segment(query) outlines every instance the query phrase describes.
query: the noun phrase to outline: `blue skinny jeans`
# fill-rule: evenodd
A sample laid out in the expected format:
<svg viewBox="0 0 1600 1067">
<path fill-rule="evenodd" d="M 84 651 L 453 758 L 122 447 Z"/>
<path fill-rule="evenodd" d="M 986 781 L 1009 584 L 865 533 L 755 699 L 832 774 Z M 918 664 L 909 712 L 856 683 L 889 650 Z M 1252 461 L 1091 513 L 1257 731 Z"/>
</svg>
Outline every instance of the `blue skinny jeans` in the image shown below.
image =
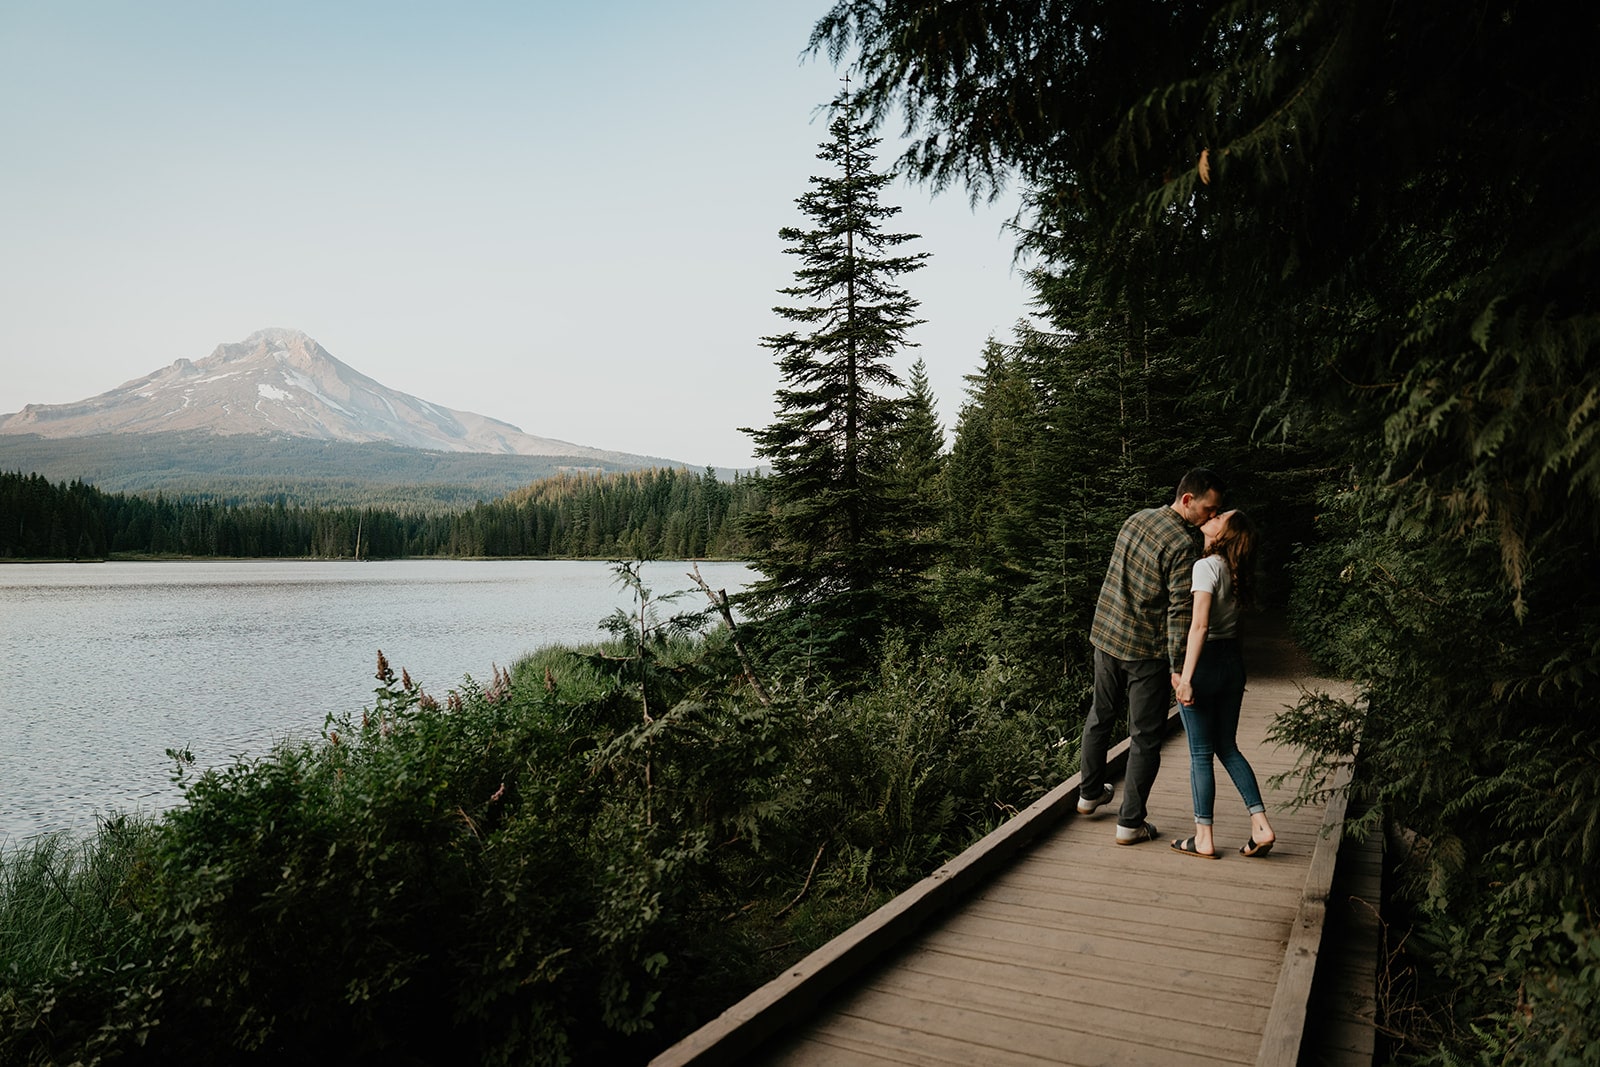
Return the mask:
<svg viewBox="0 0 1600 1067">
<path fill-rule="evenodd" d="M 1208 640 L 1193 676 L 1194 704 L 1179 706 L 1191 756 L 1191 788 L 1196 825 L 1213 825 L 1216 786 L 1212 758 L 1220 760 L 1252 815 L 1266 810 L 1253 768 L 1237 746 L 1236 736 L 1246 678 L 1240 643 L 1237 639 Z"/>
</svg>

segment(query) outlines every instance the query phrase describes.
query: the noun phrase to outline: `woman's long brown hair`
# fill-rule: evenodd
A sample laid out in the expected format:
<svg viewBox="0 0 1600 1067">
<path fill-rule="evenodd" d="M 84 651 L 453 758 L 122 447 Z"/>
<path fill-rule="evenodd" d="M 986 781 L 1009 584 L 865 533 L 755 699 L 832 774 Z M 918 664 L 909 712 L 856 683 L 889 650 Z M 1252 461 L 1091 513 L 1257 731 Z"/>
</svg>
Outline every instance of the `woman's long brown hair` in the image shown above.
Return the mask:
<svg viewBox="0 0 1600 1067">
<path fill-rule="evenodd" d="M 1227 564 L 1235 593 L 1242 607 L 1250 607 L 1253 603 L 1253 587 L 1252 574 L 1257 541 L 1257 534 L 1253 523 L 1242 510 L 1234 510 L 1225 517 L 1223 527 L 1205 555 L 1221 555 Z"/>
</svg>

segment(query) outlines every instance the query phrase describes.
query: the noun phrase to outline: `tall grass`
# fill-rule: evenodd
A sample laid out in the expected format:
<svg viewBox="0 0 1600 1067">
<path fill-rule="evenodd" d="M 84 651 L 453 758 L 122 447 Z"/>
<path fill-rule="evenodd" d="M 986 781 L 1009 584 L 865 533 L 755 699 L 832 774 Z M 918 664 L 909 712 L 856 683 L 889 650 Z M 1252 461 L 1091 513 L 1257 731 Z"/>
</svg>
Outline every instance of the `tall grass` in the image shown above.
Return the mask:
<svg viewBox="0 0 1600 1067">
<path fill-rule="evenodd" d="M 160 995 L 150 984 L 150 925 L 145 921 L 138 899 L 149 878 L 151 853 L 160 825 L 148 818 L 120 815 L 102 820 L 95 835 L 83 840 L 62 832 L 43 835 L 0 848 L 0 1047 L 7 1062 L 55 1062 L 58 1049 L 73 1048 L 75 1062 L 93 1064 L 119 1045 L 143 1046 L 152 1022 L 148 1008 Z"/>
<path fill-rule="evenodd" d="M 137 926 L 129 922 L 133 887 L 148 868 L 148 855 L 157 824 L 145 818 L 119 815 L 102 821 L 96 834 L 84 840 L 62 832 L 30 838 L 19 845 L 0 848 L 0 961 L 11 984 L 30 984 L 47 980 L 69 965 L 119 966 L 138 945 Z"/>
</svg>

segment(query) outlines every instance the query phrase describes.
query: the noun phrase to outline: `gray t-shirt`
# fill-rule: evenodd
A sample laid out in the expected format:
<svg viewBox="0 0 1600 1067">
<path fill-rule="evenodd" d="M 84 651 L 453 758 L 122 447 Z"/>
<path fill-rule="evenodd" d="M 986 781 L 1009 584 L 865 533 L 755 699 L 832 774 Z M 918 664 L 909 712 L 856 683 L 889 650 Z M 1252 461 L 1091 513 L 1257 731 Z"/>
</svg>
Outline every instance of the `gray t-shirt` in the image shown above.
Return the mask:
<svg viewBox="0 0 1600 1067">
<path fill-rule="evenodd" d="M 1224 558 L 1219 555 L 1202 557 L 1193 565 L 1191 584 L 1193 592 L 1207 592 L 1213 594 L 1207 640 L 1237 638 L 1238 632 L 1239 606 L 1233 591 L 1232 578 Z"/>
</svg>

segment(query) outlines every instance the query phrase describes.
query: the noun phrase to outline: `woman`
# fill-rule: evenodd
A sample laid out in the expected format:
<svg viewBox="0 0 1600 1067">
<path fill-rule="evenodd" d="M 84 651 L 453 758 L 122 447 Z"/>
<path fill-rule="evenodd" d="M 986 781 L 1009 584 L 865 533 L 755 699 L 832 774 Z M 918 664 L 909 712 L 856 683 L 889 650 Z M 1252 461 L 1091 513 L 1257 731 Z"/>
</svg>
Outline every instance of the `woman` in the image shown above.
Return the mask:
<svg viewBox="0 0 1600 1067">
<path fill-rule="evenodd" d="M 1171 848 L 1187 856 L 1216 859 L 1213 831 L 1213 808 L 1215 797 L 1214 756 L 1223 763 L 1251 814 L 1251 838 L 1239 851 L 1248 858 L 1265 856 L 1276 841 L 1253 769 L 1236 744 L 1236 735 L 1246 678 L 1238 630 L 1240 609 L 1249 604 L 1256 533 L 1245 513 L 1235 510 L 1217 515 L 1202 526 L 1206 552 L 1192 567 L 1193 610 L 1183 670 L 1177 685 L 1177 696 L 1191 754 L 1191 785 L 1196 827 L 1194 837 L 1172 841 Z"/>
</svg>

